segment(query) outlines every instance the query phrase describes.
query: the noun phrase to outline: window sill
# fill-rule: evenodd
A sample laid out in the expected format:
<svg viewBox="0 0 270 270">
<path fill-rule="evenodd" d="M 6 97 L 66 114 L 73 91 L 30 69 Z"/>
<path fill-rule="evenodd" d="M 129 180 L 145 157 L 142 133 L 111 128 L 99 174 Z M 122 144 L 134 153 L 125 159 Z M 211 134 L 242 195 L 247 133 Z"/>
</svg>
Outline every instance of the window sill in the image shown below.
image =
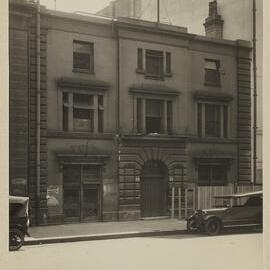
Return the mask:
<svg viewBox="0 0 270 270">
<path fill-rule="evenodd" d="M 136 73 L 141 74 L 145 74 L 147 72 L 143 69 L 141 69 L 137 68 L 136 71 Z"/>
<path fill-rule="evenodd" d="M 226 138 L 210 137 L 203 137 L 197 136 L 199 137 L 190 138 L 191 142 L 207 143 L 211 143 L 226 144 L 230 144 L 239 142 L 236 140 L 238 139 L 230 138 Z"/>
<path fill-rule="evenodd" d="M 164 76 L 161 77 L 159 76 L 147 74 L 145 74 L 144 78 L 147 79 L 155 80 L 164 81 Z"/>
<path fill-rule="evenodd" d="M 221 87 L 221 83 L 206 82 L 205 82 L 204 85 L 205 86 L 213 87 L 217 87 L 220 88 Z"/>
<path fill-rule="evenodd" d="M 83 69 L 73 68 L 72 72 L 73 71 L 75 73 L 83 73 L 88 74 L 95 75 L 95 72 L 88 70 Z"/>
<path fill-rule="evenodd" d="M 101 139 L 110 140 L 114 138 L 114 135 L 111 133 L 96 133 L 82 132 L 68 131 L 64 131 L 48 130 L 47 135 L 50 138 L 72 138 L 93 139 Z"/>
<path fill-rule="evenodd" d="M 170 73 L 166 73 L 165 72 L 164 77 L 172 77 L 173 75 L 171 72 Z"/>
<path fill-rule="evenodd" d="M 198 186 L 201 187 L 214 186 L 212 187 L 217 186 L 228 186 L 228 183 L 227 182 L 221 183 L 215 183 L 203 182 L 199 183 L 201 182 L 198 182 Z"/>
</svg>

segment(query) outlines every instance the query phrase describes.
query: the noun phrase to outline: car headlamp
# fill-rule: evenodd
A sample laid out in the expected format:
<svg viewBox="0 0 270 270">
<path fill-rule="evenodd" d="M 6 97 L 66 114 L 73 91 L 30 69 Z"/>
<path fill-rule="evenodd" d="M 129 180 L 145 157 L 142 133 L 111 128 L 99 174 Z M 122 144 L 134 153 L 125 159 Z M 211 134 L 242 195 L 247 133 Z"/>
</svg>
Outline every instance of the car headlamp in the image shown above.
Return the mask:
<svg viewBox="0 0 270 270">
<path fill-rule="evenodd" d="M 200 216 L 204 215 L 206 213 L 202 210 L 197 210 L 197 214 Z"/>
</svg>

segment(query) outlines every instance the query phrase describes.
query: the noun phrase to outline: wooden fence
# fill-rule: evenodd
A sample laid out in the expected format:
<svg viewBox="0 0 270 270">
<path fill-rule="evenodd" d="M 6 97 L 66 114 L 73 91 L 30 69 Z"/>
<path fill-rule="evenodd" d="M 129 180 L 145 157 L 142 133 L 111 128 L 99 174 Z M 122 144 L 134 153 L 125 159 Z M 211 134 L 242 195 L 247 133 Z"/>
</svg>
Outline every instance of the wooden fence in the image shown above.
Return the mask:
<svg viewBox="0 0 270 270">
<path fill-rule="evenodd" d="M 220 205 L 219 199 L 216 199 L 212 197 L 217 196 L 228 194 L 232 194 L 234 193 L 234 189 L 233 185 L 228 185 L 230 186 L 203 186 L 197 187 L 197 209 L 201 209 L 212 208 Z M 255 191 L 262 190 L 262 186 L 244 185 L 241 185 L 237 186 L 237 193 L 241 193 Z"/>
</svg>

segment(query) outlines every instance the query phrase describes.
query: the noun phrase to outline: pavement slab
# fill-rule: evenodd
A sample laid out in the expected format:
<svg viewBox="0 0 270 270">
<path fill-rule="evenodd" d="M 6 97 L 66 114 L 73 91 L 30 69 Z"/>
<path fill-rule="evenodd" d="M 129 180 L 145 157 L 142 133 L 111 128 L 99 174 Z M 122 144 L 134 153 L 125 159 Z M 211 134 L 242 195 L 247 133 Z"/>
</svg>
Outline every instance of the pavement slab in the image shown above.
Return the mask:
<svg viewBox="0 0 270 270">
<path fill-rule="evenodd" d="M 184 220 L 170 219 L 160 219 L 156 220 L 142 220 L 136 221 L 114 222 L 105 222 L 83 223 L 73 224 L 51 225 L 46 226 L 30 227 L 29 230 L 30 237 L 25 237 L 25 245 L 29 245 L 53 243 L 69 242 L 82 241 L 99 240 L 123 238 L 134 237 L 155 236 L 186 233 L 186 223 Z"/>
</svg>

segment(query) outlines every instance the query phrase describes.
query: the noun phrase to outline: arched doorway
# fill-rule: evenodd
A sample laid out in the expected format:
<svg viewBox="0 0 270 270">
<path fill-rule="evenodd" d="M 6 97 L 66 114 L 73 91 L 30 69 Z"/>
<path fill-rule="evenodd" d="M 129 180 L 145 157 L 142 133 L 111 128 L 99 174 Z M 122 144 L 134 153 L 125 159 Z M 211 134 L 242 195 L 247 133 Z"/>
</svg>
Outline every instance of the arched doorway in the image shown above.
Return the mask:
<svg viewBox="0 0 270 270">
<path fill-rule="evenodd" d="M 162 162 L 158 161 L 151 160 L 146 163 L 142 169 L 141 174 L 141 217 L 149 217 L 162 216 L 167 215 L 168 207 L 168 171 L 166 167 Z"/>
</svg>

